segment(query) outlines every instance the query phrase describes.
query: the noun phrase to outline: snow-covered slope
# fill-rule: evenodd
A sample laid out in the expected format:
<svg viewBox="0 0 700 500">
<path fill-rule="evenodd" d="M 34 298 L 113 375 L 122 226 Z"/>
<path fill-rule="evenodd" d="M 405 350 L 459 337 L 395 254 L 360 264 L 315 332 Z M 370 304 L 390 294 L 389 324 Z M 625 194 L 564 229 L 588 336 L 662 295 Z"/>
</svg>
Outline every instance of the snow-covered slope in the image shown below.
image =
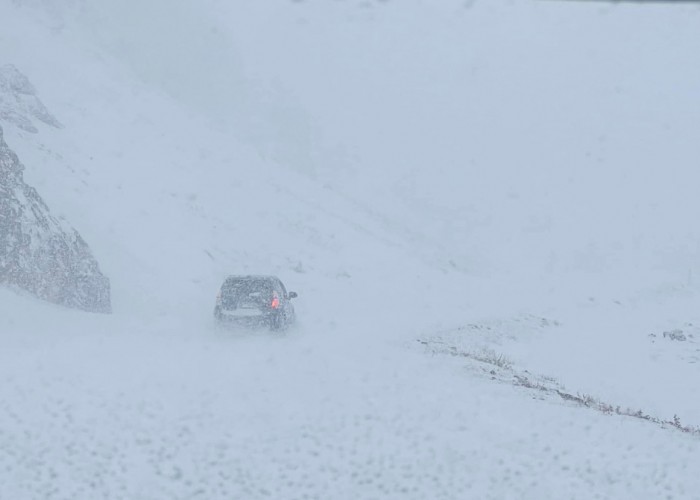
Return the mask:
<svg viewBox="0 0 700 500">
<path fill-rule="evenodd" d="M 700 118 L 697 9 L 523 2 L 376 2 L 164 2 L 43 2 L 0 2 L 0 64 L 12 63 L 29 76 L 63 128 L 37 126 L 37 135 L 3 123 L 6 140 L 27 166 L 25 177 L 57 212 L 80 229 L 112 282 L 113 315 L 104 318 L 65 311 L 1 289 L 0 498 L 263 498 L 659 498 L 692 498 L 698 487 L 699 437 L 632 417 L 601 414 L 564 400 L 508 385 L 508 367 L 554 378 L 568 389 L 668 421 L 677 413 L 683 425 L 700 426 L 694 329 L 699 235 L 693 227 Z M 215 291 L 225 273 L 276 273 L 298 294 L 299 327 L 284 337 L 221 335 L 211 327 Z M 683 328 L 685 342 L 662 334 Z"/>
</svg>

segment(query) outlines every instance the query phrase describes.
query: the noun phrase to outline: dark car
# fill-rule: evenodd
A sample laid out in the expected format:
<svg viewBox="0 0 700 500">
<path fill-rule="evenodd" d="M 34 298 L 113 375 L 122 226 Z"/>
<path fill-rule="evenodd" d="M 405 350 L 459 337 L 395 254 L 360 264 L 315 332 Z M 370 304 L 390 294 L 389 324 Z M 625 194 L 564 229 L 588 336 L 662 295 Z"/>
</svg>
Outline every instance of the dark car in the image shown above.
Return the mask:
<svg viewBox="0 0 700 500">
<path fill-rule="evenodd" d="M 254 328 L 264 327 L 274 330 L 283 330 L 292 324 L 295 320 L 295 310 L 290 300 L 298 296 L 295 292 L 288 292 L 280 279 L 274 276 L 266 276 L 248 275 L 246 276 L 230 276 L 226 278 L 218 294 L 214 314 L 218 323 L 226 325 Z"/>
</svg>

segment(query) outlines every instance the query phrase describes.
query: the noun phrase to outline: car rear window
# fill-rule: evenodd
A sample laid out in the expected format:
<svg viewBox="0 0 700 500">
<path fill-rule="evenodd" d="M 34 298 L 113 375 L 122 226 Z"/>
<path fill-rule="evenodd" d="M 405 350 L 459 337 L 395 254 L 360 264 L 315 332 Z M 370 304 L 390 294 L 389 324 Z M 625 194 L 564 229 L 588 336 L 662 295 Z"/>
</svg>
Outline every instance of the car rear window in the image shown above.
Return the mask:
<svg viewBox="0 0 700 500">
<path fill-rule="evenodd" d="M 252 297 L 250 296 L 262 295 L 266 297 L 272 293 L 273 288 L 272 284 L 269 280 L 250 278 L 234 278 L 226 281 L 222 288 L 222 294 L 224 297 L 238 299 Z"/>
</svg>

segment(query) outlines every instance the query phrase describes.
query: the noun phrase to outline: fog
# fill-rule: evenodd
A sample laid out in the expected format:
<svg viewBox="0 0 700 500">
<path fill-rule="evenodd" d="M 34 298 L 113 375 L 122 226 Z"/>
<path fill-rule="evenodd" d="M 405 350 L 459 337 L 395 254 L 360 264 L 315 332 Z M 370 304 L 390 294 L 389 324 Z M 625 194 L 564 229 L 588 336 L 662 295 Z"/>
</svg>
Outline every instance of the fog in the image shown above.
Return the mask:
<svg viewBox="0 0 700 500">
<path fill-rule="evenodd" d="M 64 310 L 13 288 L 2 288 L 0 401 L 0 497 L 17 498 L 486 498 L 694 498 L 698 463 L 697 284 L 700 274 L 700 235 L 696 227 L 700 114 L 697 9 L 694 5 L 630 5 L 576 2 L 279 1 L 104 2 L 23 0 L 0 3 L 0 64 L 12 63 L 27 75 L 61 130 L 39 125 L 36 135 L 1 120 L 6 141 L 26 166 L 25 177 L 57 216 L 79 230 L 111 282 L 113 314 L 101 316 Z M 273 274 L 296 292 L 297 325 L 283 335 L 217 330 L 212 313 L 218 288 L 228 274 Z"/>
</svg>

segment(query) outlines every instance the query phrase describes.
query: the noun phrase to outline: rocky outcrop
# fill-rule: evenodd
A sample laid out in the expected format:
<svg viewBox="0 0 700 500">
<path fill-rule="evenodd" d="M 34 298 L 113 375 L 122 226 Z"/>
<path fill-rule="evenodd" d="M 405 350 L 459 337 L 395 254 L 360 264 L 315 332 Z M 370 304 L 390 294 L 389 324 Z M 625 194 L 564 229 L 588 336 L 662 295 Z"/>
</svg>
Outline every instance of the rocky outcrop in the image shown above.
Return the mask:
<svg viewBox="0 0 700 500">
<path fill-rule="evenodd" d="M 38 130 L 32 120 L 38 120 L 48 125 L 59 128 L 61 127 L 60 122 L 53 116 L 49 112 L 36 95 L 36 90 L 27 77 L 18 70 L 13 64 L 0 66 L 0 120 L 14 125 L 27 132 L 36 133 Z"/>
<path fill-rule="evenodd" d="M 4 141 L 2 128 L 0 126 L 0 284 L 14 285 L 26 290 L 40 298 L 59 304 L 88 311 L 105 313 L 111 311 L 109 281 L 100 271 L 99 267 L 88 246 L 77 231 L 52 216 L 47 206 L 35 190 L 24 182 L 22 173 L 24 168 L 17 156 Z"/>
</svg>

